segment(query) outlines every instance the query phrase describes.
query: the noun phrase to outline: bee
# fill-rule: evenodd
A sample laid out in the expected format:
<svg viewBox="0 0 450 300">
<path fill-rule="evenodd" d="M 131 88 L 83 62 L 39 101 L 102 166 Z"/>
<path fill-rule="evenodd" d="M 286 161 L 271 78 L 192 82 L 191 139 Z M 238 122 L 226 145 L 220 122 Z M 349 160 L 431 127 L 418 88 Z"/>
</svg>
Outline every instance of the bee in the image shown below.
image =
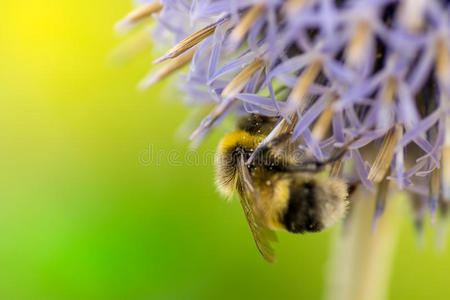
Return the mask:
<svg viewBox="0 0 450 300">
<path fill-rule="evenodd" d="M 250 115 L 239 122 L 236 130 L 228 134 L 220 141 L 216 156 L 216 184 L 220 192 L 226 196 L 231 197 L 236 190 L 239 195 L 240 201 L 257 247 L 262 256 L 269 262 L 274 262 L 275 257 L 271 243 L 276 241 L 275 230 L 283 230 L 294 233 L 318 232 L 332 225 L 344 215 L 347 207 L 347 185 L 341 180 L 337 178 L 324 178 L 316 175 L 324 166 L 339 159 L 342 155 L 338 155 L 324 162 L 314 161 L 305 161 L 303 155 L 293 155 L 293 149 L 299 149 L 298 145 L 290 144 L 290 134 L 280 135 L 259 149 L 258 156 L 248 163 L 248 159 L 275 126 L 278 119 L 259 115 Z"/>
</svg>

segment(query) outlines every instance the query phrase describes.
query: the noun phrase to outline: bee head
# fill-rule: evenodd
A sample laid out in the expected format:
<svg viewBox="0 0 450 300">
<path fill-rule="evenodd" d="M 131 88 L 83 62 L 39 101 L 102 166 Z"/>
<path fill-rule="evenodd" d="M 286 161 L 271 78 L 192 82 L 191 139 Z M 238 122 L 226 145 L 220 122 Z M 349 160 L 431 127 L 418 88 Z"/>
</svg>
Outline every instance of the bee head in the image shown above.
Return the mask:
<svg viewBox="0 0 450 300">
<path fill-rule="evenodd" d="M 216 172 L 216 184 L 221 192 L 225 195 L 231 196 L 235 188 L 237 180 L 237 165 L 243 155 L 244 161 L 246 161 L 264 137 L 253 135 L 243 130 L 237 130 L 225 136 L 219 144 L 218 150 L 215 158 Z"/>
<path fill-rule="evenodd" d="M 290 187 L 290 193 L 284 213 L 280 219 L 288 231 L 295 233 L 312 232 L 320 231 L 332 225 L 344 215 L 346 208 L 346 201 L 347 193 L 345 184 L 339 180 L 335 179 L 324 179 L 311 177 L 306 179 L 304 178 L 294 180 Z"/>
</svg>

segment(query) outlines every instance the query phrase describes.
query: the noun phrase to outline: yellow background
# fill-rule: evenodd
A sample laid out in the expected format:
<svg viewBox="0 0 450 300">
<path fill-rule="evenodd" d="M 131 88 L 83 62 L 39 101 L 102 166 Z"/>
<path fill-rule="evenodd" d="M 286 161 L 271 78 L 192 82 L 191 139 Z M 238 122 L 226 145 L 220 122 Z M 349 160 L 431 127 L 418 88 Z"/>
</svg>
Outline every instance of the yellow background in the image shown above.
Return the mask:
<svg viewBox="0 0 450 300">
<path fill-rule="evenodd" d="M 121 68 L 113 68 L 106 63 L 107 54 L 121 42 L 111 28 L 131 7 L 130 0 L 67 1 L 0 0 L 0 299 L 157 299 L 242 298 L 276 299 L 280 298 L 317 299 L 322 293 L 328 247 L 337 228 L 322 234 L 298 236 L 281 233 L 277 244 L 278 264 L 267 265 L 257 253 L 238 202 L 228 203 L 217 195 L 213 183 L 213 165 L 203 165 L 195 167 L 171 165 L 164 159 L 159 166 L 141 164 L 138 157 L 152 144 L 156 150 L 178 150 L 182 154 L 188 149 L 187 144 L 174 139 L 174 133 L 187 114 L 178 95 L 166 82 L 142 94 L 136 91 L 136 83 L 148 72 L 151 60 L 149 50 Z M 450 252 L 438 255 L 433 251 L 434 230 L 426 225 L 426 247 L 421 250 L 416 247 L 411 217 L 406 206 L 402 214 L 401 228 L 389 295 L 394 299 L 450 299 Z M 199 151 L 213 151 L 218 137 L 216 133 Z"/>
</svg>

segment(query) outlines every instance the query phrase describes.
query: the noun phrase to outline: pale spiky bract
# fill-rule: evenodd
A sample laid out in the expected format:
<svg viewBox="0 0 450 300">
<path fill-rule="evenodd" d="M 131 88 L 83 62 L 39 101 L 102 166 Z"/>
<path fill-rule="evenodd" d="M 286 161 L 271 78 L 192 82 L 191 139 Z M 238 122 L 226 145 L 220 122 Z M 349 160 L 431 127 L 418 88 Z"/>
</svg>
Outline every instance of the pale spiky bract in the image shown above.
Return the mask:
<svg viewBox="0 0 450 300">
<path fill-rule="evenodd" d="M 398 188 L 412 191 L 428 202 L 433 215 L 439 204 L 446 212 L 450 197 L 450 10 L 447 1 L 431 0 L 158 0 L 145 2 L 137 14 L 131 14 L 135 19 L 152 8 L 157 24 L 154 37 L 162 40 L 169 36 L 175 43 L 168 53 L 156 61 L 172 60 L 185 55 L 185 59 L 179 59 L 184 65 L 191 64 L 182 89 L 190 105 L 216 105 L 192 137 L 199 138 L 216 125 L 230 112 L 253 113 L 281 117 L 269 139 L 285 131 L 292 131 L 292 139 L 301 139 L 303 147 L 320 160 L 327 159 L 335 147 L 357 139 L 351 146 L 350 154 L 344 157 L 344 162 L 352 162 L 353 170 L 361 182 L 371 190 L 375 186 L 387 187 L 386 180 L 393 180 Z M 169 66 L 162 70 L 177 70 L 182 66 L 174 62 Z M 386 191 L 382 191 L 383 197 L 378 208 L 384 207 Z M 127 19 L 120 24 L 130 24 L 133 20 Z M 161 78 L 154 77 L 148 82 L 153 83 Z"/>
</svg>

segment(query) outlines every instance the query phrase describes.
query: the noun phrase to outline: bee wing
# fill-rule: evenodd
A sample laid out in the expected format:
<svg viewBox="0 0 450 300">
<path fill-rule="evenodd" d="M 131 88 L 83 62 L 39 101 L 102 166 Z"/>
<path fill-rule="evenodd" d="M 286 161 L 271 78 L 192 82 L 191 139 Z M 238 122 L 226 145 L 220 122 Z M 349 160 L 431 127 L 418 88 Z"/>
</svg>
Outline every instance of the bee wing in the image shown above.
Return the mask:
<svg viewBox="0 0 450 300">
<path fill-rule="evenodd" d="M 241 203 L 248 223 L 250 228 L 258 250 L 261 254 L 268 262 L 273 263 L 275 260 L 274 250 L 269 243 L 277 240 L 274 232 L 265 226 L 258 208 L 258 202 L 259 194 L 254 185 L 243 157 L 242 155 L 237 163 L 240 179 L 240 185 L 238 188 Z"/>
</svg>

